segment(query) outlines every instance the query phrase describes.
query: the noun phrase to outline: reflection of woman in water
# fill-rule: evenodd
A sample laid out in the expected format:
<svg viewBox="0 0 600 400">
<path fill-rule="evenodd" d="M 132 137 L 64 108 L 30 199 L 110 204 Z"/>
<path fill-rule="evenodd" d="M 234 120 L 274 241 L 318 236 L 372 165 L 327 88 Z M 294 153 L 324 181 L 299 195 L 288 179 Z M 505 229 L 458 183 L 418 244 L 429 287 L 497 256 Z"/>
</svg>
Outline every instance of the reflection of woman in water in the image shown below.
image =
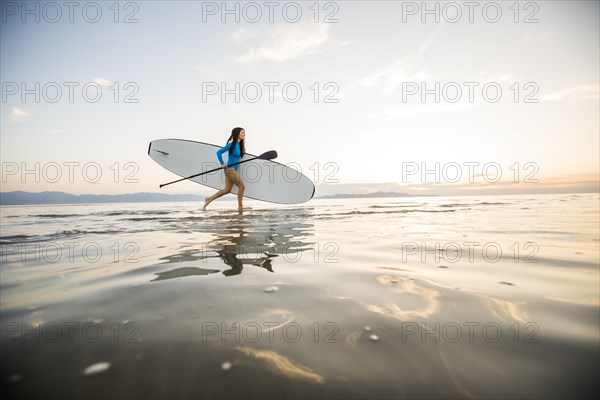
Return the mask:
<svg viewBox="0 0 600 400">
<path fill-rule="evenodd" d="M 245 186 L 238 172 L 238 164 L 232 167 L 228 167 L 229 165 L 240 162 L 241 159 L 245 153 L 245 131 L 242 127 L 237 127 L 232 130 L 232 133 L 224 147 L 217 151 L 217 156 L 222 166 L 225 170 L 225 174 L 226 180 L 224 188 L 205 200 L 203 209 L 206 210 L 207 206 L 214 200 L 226 194 L 230 193 L 234 183 L 238 188 L 237 196 L 238 200 L 238 209 L 243 209 L 243 204 L 242 202 Z M 228 155 L 227 166 L 223 160 L 222 154 L 228 150 Z"/>
</svg>

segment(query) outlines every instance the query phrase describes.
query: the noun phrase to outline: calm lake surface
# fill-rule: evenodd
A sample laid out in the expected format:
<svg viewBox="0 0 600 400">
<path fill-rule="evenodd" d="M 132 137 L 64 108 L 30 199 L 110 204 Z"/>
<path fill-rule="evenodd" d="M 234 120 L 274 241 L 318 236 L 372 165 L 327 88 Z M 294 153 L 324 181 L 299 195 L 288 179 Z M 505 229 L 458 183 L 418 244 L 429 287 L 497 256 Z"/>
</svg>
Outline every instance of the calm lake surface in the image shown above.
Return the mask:
<svg viewBox="0 0 600 400">
<path fill-rule="evenodd" d="M 217 201 L 204 213 L 199 203 L 148 203 L 1 207 L 1 287 L 2 361 L 0 365 L 2 392 L 14 398 L 441 398 L 596 398 L 599 393 L 599 313 L 600 201 L 598 193 L 554 195 L 485 196 L 317 200 L 298 206 L 276 206 L 247 200 L 250 209 L 239 214 L 233 201 Z"/>
</svg>

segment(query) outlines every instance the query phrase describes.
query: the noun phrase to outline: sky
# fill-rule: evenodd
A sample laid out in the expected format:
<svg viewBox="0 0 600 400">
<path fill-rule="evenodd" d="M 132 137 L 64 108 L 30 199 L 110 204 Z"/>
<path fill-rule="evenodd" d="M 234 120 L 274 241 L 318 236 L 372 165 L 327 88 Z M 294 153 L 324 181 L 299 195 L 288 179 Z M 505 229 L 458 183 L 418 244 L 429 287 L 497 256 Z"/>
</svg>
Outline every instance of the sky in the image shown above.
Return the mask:
<svg viewBox="0 0 600 400">
<path fill-rule="evenodd" d="M 148 142 L 163 138 L 179 138 L 224 145 L 233 127 L 245 127 L 247 152 L 257 154 L 276 149 L 279 161 L 302 171 L 317 184 L 317 195 L 387 191 L 437 195 L 576 192 L 598 192 L 599 156 L 600 10 L 599 1 L 461 2 L 362 1 L 230 2 L 172 1 L 1 2 L 0 42 L 2 191 L 63 191 L 76 194 L 114 194 L 138 192 L 207 193 L 212 191 L 189 181 L 159 189 L 158 185 L 178 178 L 147 157 Z"/>
</svg>

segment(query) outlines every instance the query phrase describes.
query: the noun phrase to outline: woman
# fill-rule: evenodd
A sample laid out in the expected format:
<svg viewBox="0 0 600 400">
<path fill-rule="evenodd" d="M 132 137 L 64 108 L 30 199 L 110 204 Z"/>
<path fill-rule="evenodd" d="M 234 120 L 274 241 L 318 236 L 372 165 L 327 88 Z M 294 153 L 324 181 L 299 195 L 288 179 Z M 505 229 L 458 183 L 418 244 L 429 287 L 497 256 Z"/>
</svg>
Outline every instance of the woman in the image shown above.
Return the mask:
<svg viewBox="0 0 600 400">
<path fill-rule="evenodd" d="M 230 193 L 234 184 L 238 187 L 238 191 L 237 195 L 238 199 L 238 209 L 243 209 L 243 203 L 242 203 L 245 186 L 238 172 L 238 164 L 228 168 L 228 166 L 239 162 L 245 153 L 245 131 L 242 127 L 235 127 L 232 131 L 231 135 L 228 140 L 226 145 L 217 151 L 217 156 L 221 165 L 221 167 L 225 169 L 225 174 L 226 180 L 224 189 L 220 190 L 212 196 L 205 199 L 205 201 L 203 209 L 206 210 L 207 206 L 214 200 L 226 194 Z M 222 154 L 228 150 L 228 155 L 227 166 L 223 160 Z"/>
</svg>

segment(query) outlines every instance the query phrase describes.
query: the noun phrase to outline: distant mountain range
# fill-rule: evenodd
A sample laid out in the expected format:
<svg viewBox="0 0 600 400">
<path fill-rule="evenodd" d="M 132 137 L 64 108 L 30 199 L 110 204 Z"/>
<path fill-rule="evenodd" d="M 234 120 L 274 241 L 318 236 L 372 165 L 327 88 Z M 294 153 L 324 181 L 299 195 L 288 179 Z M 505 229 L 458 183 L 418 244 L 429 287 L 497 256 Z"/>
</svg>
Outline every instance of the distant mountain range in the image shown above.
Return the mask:
<svg viewBox="0 0 600 400">
<path fill-rule="evenodd" d="M 378 192 L 363 194 L 338 194 L 334 195 L 322 196 L 318 197 L 320 199 L 333 199 L 356 198 L 381 198 L 402 197 L 416 197 L 431 196 L 435 195 L 414 195 L 405 193 L 391 192 L 386 192 L 378 191 Z"/>
<path fill-rule="evenodd" d="M 63 192 L 51 191 L 39 192 L 39 193 L 19 191 L 12 192 L 0 192 L 0 205 L 23 205 L 46 204 L 74 204 L 97 203 L 126 203 L 149 202 L 201 201 L 206 197 L 201 195 L 187 194 L 136 193 L 113 195 L 94 195 L 90 194 L 78 195 Z M 319 199 L 371 198 L 410 197 L 414 197 L 415 195 L 393 192 L 380 192 L 364 194 L 340 194 L 317 197 Z"/>
<path fill-rule="evenodd" d="M 193 201 L 199 201 L 204 199 L 205 196 L 188 194 L 171 194 L 149 193 L 138 193 L 114 195 L 94 195 L 88 194 L 80 195 L 76 195 L 63 192 L 48 191 L 37 193 L 18 191 L 12 192 L 0 192 L 0 205 L 20 205 L 43 204 L 71 204 L 94 203 L 122 203 L 145 202 Z"/>
</svg>

